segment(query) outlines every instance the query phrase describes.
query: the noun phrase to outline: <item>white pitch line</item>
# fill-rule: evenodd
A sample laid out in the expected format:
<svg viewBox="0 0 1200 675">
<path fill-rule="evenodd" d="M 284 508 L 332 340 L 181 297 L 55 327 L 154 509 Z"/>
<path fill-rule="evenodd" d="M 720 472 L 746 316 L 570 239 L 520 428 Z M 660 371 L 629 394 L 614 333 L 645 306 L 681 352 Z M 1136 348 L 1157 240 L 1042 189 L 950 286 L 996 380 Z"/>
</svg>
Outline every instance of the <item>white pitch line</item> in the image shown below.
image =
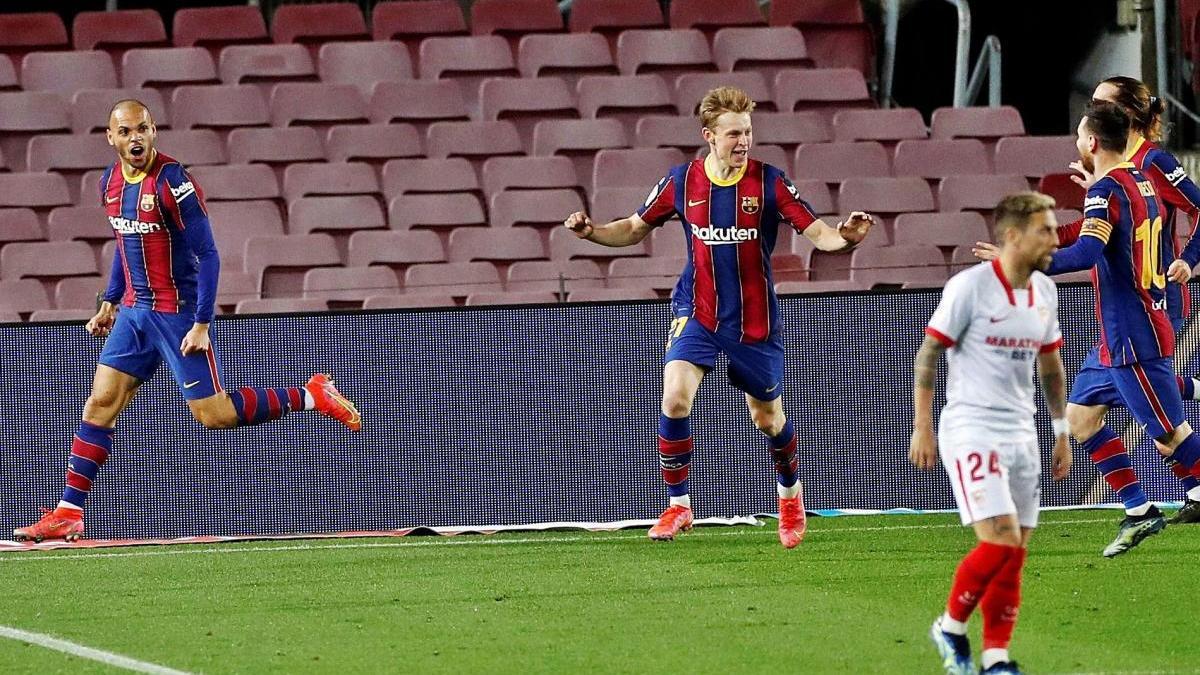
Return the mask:
<svg viewBox="0 0 1200 675">
<path fill-rule="evenodd" d="M 52 650 L 127 670 L 156 675 L 188 675 L 187 671 L 182 671 L 134 659 L 113 653 L 89 647 L 51 636 L 0 625 L 0 637 L 37 645 Z"/>
<path fill-rule="evenodd" d="M 30 551 L 0 553 L 0 564 L 9 563 L 114 558 L 226 554 L 283 551 L 307 551 L 333 549 L 413 548 L 439 546 L 498 546 L 520 544 L 557 544 L 561 543 L 634 541 L 642 539 L 644 535 L 629 534 L 625 535 L 576 535 L 561 537 L 537 537 L 493 539 L 482 536 L 466 538 L 436 538 L 425 541 L 385 541 L 321 544 L 301 544 L 278 546 L 227 547 L 192 548 L 185 545 L 168 550 L 140 550 L 120 552 L 82 552 L 66 555 L 39 555 Z M 957 523 L 946 524 L 851 527 L 809 530 L 808 536 L 821 536 L 846 532 L 870 532 L 894 530 L 958 529 L 964 527 Z M 686 538 L 775 534 L 774 529 L 763 528 L 726 531 L 695 531 L 682 536 Z M 1081 519 L 1043 522 L 1041 526 L 1110 522 L 1112 519 Z"/>
</svg>

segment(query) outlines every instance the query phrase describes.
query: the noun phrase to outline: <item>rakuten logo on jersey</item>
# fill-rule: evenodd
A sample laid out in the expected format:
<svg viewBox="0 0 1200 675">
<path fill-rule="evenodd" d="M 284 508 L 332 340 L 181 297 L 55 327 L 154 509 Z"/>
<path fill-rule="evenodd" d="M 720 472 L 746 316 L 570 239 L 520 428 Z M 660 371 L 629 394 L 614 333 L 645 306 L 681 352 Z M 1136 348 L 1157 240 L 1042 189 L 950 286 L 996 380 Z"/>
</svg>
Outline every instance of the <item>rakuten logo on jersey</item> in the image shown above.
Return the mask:
<svg viewBox="0 0 1200 675">
<path fill-rule="evenodd" d="M 1085 199 L 1084 206 L 1084 212 L 1097 208 L 1107 210 L 1108 208 L 1108 201 L 1106 197 L 1089 197 Z"/>
<path fill-rule="evenodd" d="M 162 224 L 158 223 L 151 223 L 119 217 L 114 217 L 110 216 L 109 220 L 112 227 L 116 232 L 123 234 L 148 234 L 162 230 Z"/>
<path fill-rule="evenodd" d="M 1185 178 L 1187 177 L 1186 171 L 1182 166 L 1178 166 L 1164 177 L 1171 185 L 1176 185 Z"/>
<path fill-rule="evenodd" d="M 712 226 L 702 227 L 692 224 L 691 229 L 692 235 L 707 245 L 715 245 L 734 244 L 758 239 L 759 234 L 757 229 L 731 227 L 727 228 L 720 228 Z"/>
<path fill-rule="evenodd" d="M 193 183 L 190 180 L 177 187 L 172 187 L 168 185 L 173 196 L 177 202 L 181 201 L 189 195 L 193 194 L 195 190 Z"/>
</svg>

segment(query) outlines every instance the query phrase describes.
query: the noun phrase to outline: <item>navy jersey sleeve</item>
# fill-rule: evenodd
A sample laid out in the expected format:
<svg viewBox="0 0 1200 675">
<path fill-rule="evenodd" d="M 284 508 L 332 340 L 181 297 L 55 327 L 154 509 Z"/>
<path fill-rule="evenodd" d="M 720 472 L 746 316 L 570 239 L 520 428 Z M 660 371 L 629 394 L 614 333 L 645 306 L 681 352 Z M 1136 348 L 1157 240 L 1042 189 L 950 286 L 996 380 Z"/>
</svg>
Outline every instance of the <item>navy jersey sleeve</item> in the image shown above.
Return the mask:
<svg viewBox="0 0 1200 675">
<path fill-rule="evenodd" d="M 1103 179 L 1090 187 L 1084 202 L 1084 216 L 1077 240 L 1071 246 L 1057 251 L 1053 254 L 1051 264 L 1045 273 L 1053 275 L 1090 269 L 1099 261 L 1112 233 L 1112 220 L 1110 204 L 1113 183 L 1111 179 Z"/>
<path fill-rule="evenodd" d="M 659 227 L 676 215 L 677 211 L 675 205 L 675 177 L 669 174 L 658 182 L 650 192 L 642 206 L 637 211 L 637 215 L 652 227 Z"/>
<path fill-rule="evenodd" d="M 1184 260 L 1193 268 L 1200 262 L 1200 242 L 1195 225 L 1200 214 L 1200 189 L 1187 174 L 1185 169 L 1171 153 L 1158 149 L 1151 151 L 1149 165 L 1146 172 L 1153 182 L 1162 200 L 1168 204 L 1188 214 L 1193 223 L 1193 229 L 1186 246 L 1179 257 Z"/>
<path fill-rule="evenodd" d="M 172 164 L 163 168 L 160 177 L 159 192 L 160 202 L 167 213 L 175 220 L 198 262 L 197 292 L 195 323 L 209 323 L 213 319 L 220 265 L 219 258 L 201 191 L 190 175 L 179 164 Z"/>
</svg>

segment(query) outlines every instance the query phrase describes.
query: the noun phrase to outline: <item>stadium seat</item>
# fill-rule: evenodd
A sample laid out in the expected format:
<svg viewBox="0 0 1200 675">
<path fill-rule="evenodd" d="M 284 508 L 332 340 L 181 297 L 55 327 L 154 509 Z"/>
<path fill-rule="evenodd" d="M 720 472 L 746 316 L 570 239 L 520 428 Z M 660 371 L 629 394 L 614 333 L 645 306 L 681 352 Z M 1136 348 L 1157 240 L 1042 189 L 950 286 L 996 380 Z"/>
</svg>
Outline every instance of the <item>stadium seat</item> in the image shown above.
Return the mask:
<svg viewBox="0 0 1200 675">
<path fill-rule="evenodd" d="M 174 12 L 172 31 L 174 45 L 178 47 L 196 46 L 218 51 L 221 47 L 234 44 L 263 43 L 268 41 L 267 27 L 261 11 L 257 6 L 244 5 L 238 6 L 179 8 Z"/>
<path fill-rule="evenodd" d="M 640 117 L 651 114 L 674 115 L 676 111 L 671 92 L 665 81 L 658 75 L 637 76 L 586 76 L 580 79 L 577 84 L 579 110 L 583 118 L 616 117 L 628 128 L 633 128 Z"/>
<path fill-rule="evenodd" d="M 121 88 L 119 89 L 85 89 L 75 92 L 69 107 L 73 126 L 75 133 L 103 132 L 107 130 L 110 113 L 115 102 L 129 97 L 143 102 L 149 108 L 157 130 L 161 131 L 172 126 L 168 108 L 162 95 L 158 90 L 152 89 Z"/>
<path fill-rule="evenodd" d="M 56 173 L 0 173 L 0 207 L 24 207 L 31 208 L 38 213 L 43 222 L 51 208 L 61 206 L 73 205 L 74 201 L 64 177 Z"/>
<path fill-rule="evenodd" d="M 560 156 L 549 157 L 499 157 L 488 159 L 483 163 L 481 171 L 483 193 L 490 200 L 496 195 L 506 190 L 513 190 L 521 192 L 528 196 L 540 195 L 540 190 L 556 188 L 568 188 L 581 191 L 581 184 L 578 179 L 573 162 L 569 158 Z M 537 193 L 526 192 L 531 190 L 539 190 Z"/>
<path fill-rule="evenodd" d="M 104 137 L 98 134 L 68 135 L 41 135 L 32 137 L 28 143 L 26 164 L 30 172 L 53 171 L 67 179 L 70 196 L 81 195 L 85 203 L 91 203 L 96 197 L 96 192 L 81 184 L 81 178 L 89 170 L 102 169 L 115 161 L 115 152 Z"/>
<path fill-rule="evenodd" d="M 204 165 L 224 164 L 227 160 L 225 150 L 220 138 L 216 132 L 210 129 L 176 130 L 159 130 L 157 144 L 160 149 L 189 167 Z"/>
<path fill-rule="evenodd" d="M 0 91 L 15 91 L 20 89 L 20 83 L 13 63 L 8 57 L 0 58 Z"/>
<path fill-rule="evenodd" d="M 1029 186 L 1025 178 L 1015 175 L 960 175 L 946 177 L 941 180 L 938 191 L 939 211 L 976 210 L 990 212 L 1003 197 L 1016 192 L 1027 191 Z"/>
<path fill-rule="evenodd" d="M 168 97 L 176 86 L 187 84 L 220 84 L 212 55 L 205 49 L 196 47 L 186 48 L 132 49 L 126 52 L 122 59 L 122 85 L 127 88 L 138 88 L 151 87 L 162 88 Z"/>
<path fill-rule="evenodd" d="M 57 282 L 54 294 L 54 307 L 61 310 L 89 310 L 93 315 L 99 307 L 100 296 L 107 287 L 107 279 L 103 276 L 89 276 L 87 277 L 68 277 Z"/>
<path fill-rule="evenodd" d="M 564 27 L 562 15 L 555 0 L 476 0 L 470 6 L 472 33 L 476 35 L 498 35 L 506 37 L 514 37 L 522 34 L 544 32 L 561 32 Z"/>
<path fill-rule="evenodd" d="M 768 143 L 780 146 L 793 153 L 799 145 L 810 143 L 825 143 L 833 140 L 833 133 L 830 119 L 821 113 L 809 111 L 810 112 L 777 112 L 755 113 L 752 118 L 755 143 Z"/>
<path fill-rule="evenodd" d="M 40 241 L 46 239 L 42 232 L 42 228 L 37 215 L 33 210 L 27 207 L 18 207 L 14 208 L 0 208 L 0 246 L 9 242 L 24 241 Z M 98 225 L 103 233 L 110 237 L 112 236 L 111 229 L 104 225 L 102 220 Z M 50 235 L 54 233 L 51 228 Z"/>
<path fill-rule="evenodd" d="M 322 163 L 296 163 L 288 165 L 284 170 L 283 183 L 283 195 L 289 203 L 303 197 L 312 196 L 355 195 L 370 195 L 381 196 L 379 180 L 369 164 L 359 162 L 349 163 Z"/>
<path fill-rule="evenodd" d="M 341 260 L 334 238 L 326 234 L 312 234 L 304 235 L 293 234 L 278 236 L 255 236 L 245 241 L 244 270 L 258 280 L 258 286 L 262 297 L 295 297 L 301 294 L 303 287 L 303 273 L 314 267 L 340 266 Z"/>
<path fill-rule="evenodd" d="M 29 138 L 37 134 L 52 133 L 69 133 L 71 129 L 69 108 L 58 94 L 47 92 L 0 92 L 0 153 L 5 159 L 10 171 L 25 171 L 26 151 Z"/>
<path fill-rule="evenodd" d="M 564 81 L 556 77 L 538 78 L 496 78 L 483 81 L 480 86 L 481 119 L 486 120 L 507 119 L 513 121 L 527 148 L 532 148 L 533 126 L 546 119 L 575 119 L 579 117 L 576 107 L 575 97 Z"/>
<path fill-rule="evenodd" d="M 853 292 L 869 290 L 870 284 L 846 280 L 837 281 L 796 281 L 780 282 L 775 284 L 775 290 L 778 295 L 790 295 L 820 293 L 838 293 Z"/>
<path fill-rule="evenodd" d="M 226 166 L 202 166 L 190 168 L 189 171 L 203 192 L 206 202 L 257 200 L 279 200 L 281 196 L 279 181 L 271 168 L 262 164 L 235 164 Z"/>
<path fill-rule="evenodd" d="M 706 93 L 715 88 L 723 86 L 736 87 L 746 92 L 756 103 L 755 111 L 772 112 L 775 108 L 772 95 L 767 80 L 759 73 L 751 71 L 732 73 L 728 72 L 718 73 L 684 73 L 676 78 L 674 88 L 674 101 L 680 115 L 697 115 L 700 103 Z"/>
<path fill-rule="evenodd" d="M 386 265 L 399 274 L 413 263 L 446 262 L 446 254 L 441 240 L 436 232 L 424 230 L 413 230 L 409 231 L 355 231 L 350 237 L 348 245 L 348 264 L 355 267 L 366 267 L 372 265 Z"/>
<path fill-rule="evenodd" d="M 404 285 L 406 293 L 435 294 L 447 294 L 456 297 L 464 297 L 474 293 L 499 292 L 503 290 L 498 270 L 491 262 L 474 262 L 432 263 L 413 265 L 405 271 Z"/>
<path fill-rule="evenodd" d="M 358 308 L 366 298 L 373 295 L 397 294 L 401 291 L 396 273 L 387 267 L 376 266 L 374 267 L 356 267 L 340 268 L 332 267 L 312 269 L 305 273 L 303 280 L 303 297 L 308 298 L 318 298 L 330 303 L 331 308 L 342 308 L 349 303 Z"/>
<path fill-rule="evenodd" d="M 592 242 L 578 238 L 571 232 L 562 227 L 550 230 L 549 241 L 550 260 L 565 260 L 579 258 L 598 260 L 605 260 L 617 257 L 638 256 L 644 256 L 648 254 L 645 240 L 627 247 L 611 247 L 599 246 Z"/>
<path fill-rule="evenodd" d="M 15 63 L 19 63 L 25 53 L 41 50 L 60 50 L 71 49 L 66 28 L 60 15 L 54 12 L 30 12 L 26 13 L 0 13 L 0 54 L 7 54 Z"/>
<path fill-rule="evenodd" d="M 571 157 L 575 167 L 575 174 L 586 184 L 591 184 L 594 157 L 596 152 L 606 149 L 629 147 L 629 141 L 623 125 L 616 119 L 587 119 L 583 120 L 547 120 L 537 123 L 533 136 L 533 151 L 537 156 L 563 155 Z"/>
<path fill-rule="evenodd" d="M 270 116 L 266 101 L 259 89 L 251 85 L 187 85 L 176 88 L 172 96 L 171 107 L 174 112 L 172 123 L 175 129 L 208 128 L 227 130 L 234 127 L 260 126 L 269 124 Z"/>
<path fill-rule="evenodd" d="M 410 124 L 370 124 L 368 125 L 342 125 L 331 127 L 326 134 L 325 144 L 327 159 L 332 162 L 353 161 L 365 161 L 378 168 L 382 163 L 394 158 L 417 157 L 422 155 L 421 139 L 416 127 Z"/>
<path fill-rule="evenodd" d="M 750 152 L 751 157 L 765 163 L 781 169 L 787 174 L 791 174 L 790 156 L 782 147 L 771 144 L 755 144 Z M 703 147 L 697 155 L 697 157 L 707 156 L 708 152 L 708 147 Z"/>
<path fill-rule="evenodd" d="M 383 210 L 376 198 L 364 195 L 341 195 L 335 196 L 302 197 L 288 202 L 287 223 L 289 232 L 293 233 L 308 234 L 316 232 L 338 232 L 386 228 L 387 224 Z"/>
<path fill-rule="evenodd" d="M 856 69 L 865 76 L 871 76 L 874 71 L 874 39 L 864 16 L 861 4 L 858 0 L 771 0 L 768 23 L 773 26 L 794 26 L 804 33 L 810 56 L 818 67 L 847 67 Z"/>
<path fill-rule="evenodd" d="M 648 238 L 652 256 L 658 258 L 669 258 L 683 255 L 687 250 L 687 235 L 677 219 L 673 219 L 665 224 L 652 230 Z M 633 208 L 627 206 L 625 216 L 633 212 Z"/>
<path fill-rule="evenodd" d="M 112 51 L 122 51 L 129 48 L 168 47 L 166 31 L 161 17 L 157 11 L 146 9 L 130 9 L 109 11 L 82 11 L 75 15 L 72 25 L 73 46 L 77 50 L 89 50 L 98 49 Z"/>
<path fill-rule="evenodd" d="M 447 293 L 438 294 L 434 293 L 407 293 L 400 295 L 378 296 L 370 296 L 364 301 L 363 309 L 375 310 L 413 308 L 450 307 L 456 304 L 453 296 Z M 409 2 L 383 3 L 386 4 L 409 4 Z M 410 0 L 416 2 L 421 0 Z"/>
<path fill-rule="evenodd" d="M 836 213 L 836 209 L 832 195 L 825 181 L 821 179 L 794 179 L 793 183 L 802 199 L 808 203 L 815 213 L 819 215 Z"/>
<path fill-rule="evenodd" d="M 382 82 L 377 84 L 368 106 L 369 115 L 372 122 L 379 124 L 402 122 L 413 124 L 419 132 L 424 132 L 430 123 L 438 121 L 464 121 L 469 119 L 469 113 L 460 87 L 452 81 L 414 81 L 405 82 Z"/>
<path fill-rule="evenodd" d="M 277 174 L 282 174 L 282 166 L 292 162 L 307 161 L 323 161 L 324 152 L 317 130 L 307 127 L 281 128 L 237 128 L 230 133 L 227 143 L 231 163 L 263 162 L 272 165 Z"/>
<path fill-rule="evenodd" d="M 60 241 L 81 240 L 99 246 L 114 238 L 114 232 L 108 223 L 104 208 L 94 200 L 85 205 L 60 207 L 53 209 L 49 214 L 47 220 L 47 238 L 52 241 Z"/>
<path fill-rule="evenodd" d="M 522 292 L 532 292 L 537 291 L 557 293 L 564 289 L 568 292 L 584 288 L 604 288 L 604 273 L 596 262 L 587 260 L 559 260 L 557 261 L 521 261 L 512 263 L 507 269 L 505 286 L 509 291 Z"/>
<path fill-rule="evenodd" d="M 665 20 L 659 3 L 655 0 L 573 0 L 568 21 L 569 30 L 574 33 L 589 33 L 593 32 L 608 36 L 614 36 L 622 30 L 637 28 L 654 28 L 665 26 Z"/>
<path fill-rule="evenodd" d="M 1081 208 L 1086 196 L 1086 190 L 1071 179 L 1072 175 L 1077 176 L 1079 174 L 1057 173 L 1051 173 L 1043 176 L 1039 179 L 1037 190 L 1053 198 L 1057 206 L 1061 208 Z"/>
<path fill-rule="evenodd" d="M 404 44 L 415 63 L 420 42 L 426 38 L 436 36 L 458 36 L 467 34 L 468 30 L 461 6 L 456 0 L 408 0 L 401 2 L 380 2 L 373 7 L 371 23 L 374 41 L 396 40 Z"/>
<path fill-rule="evenodd" d="M 216 304 L 222 313 L 232 313 L 235 309 L 237 302 L 248 299 L 255 299 L 259 297 L 258 283 L 256 278 L 242 271 L 239 264 L 239 269 L 222 269 L 219 277 Z"/>
<path fill-rule="evenodd" d="M 85 173 L 81 180 L 79 198 L 75 203 L 85 206 L 90 205 L 94 205 L 99 195 L 99 184 L 104 172 L 103 170 L 93 170 Z"/>
<path fill-rule="evenodd" d="M 595 156 L 593 175 L 593 189 L 604 187 L 636 187 L 641 189 L 643 199 L 652 187 L 674 166 L 684 163 L 685 157 L 678 150 L 669 148 L 657 148 L 653 149 L 612 149 L 599 151 Z"/>
<path fill-rule="evenodd" d="M 870 98 L 862 72 L 849 68 L 826 68 L 828 69 L 784 70 L 777 73 L 774 85 L 776 106 L 781 111 L 844 108 L 872 108 L 875 104 Z"/>
<path fill-rule="evenodd" d="M 968 174 L 987 174 L 992 172 L 983 143 L 976 139 L 958 139 L 910 140 L 902 141 L 896 146 L 894 160 L 894 173 L 898 176 L 918 176 L 928 179 L 936 179 L 951 175 Z"/>
<path fill-rule="evenodd" d="M 307 83 L 281 83 L 273 87 L 269 102 L 273 126 L 284 127 L 296 124 L 315 126 L 324 130 L 334 124 L 366 123 L 368 118 L 366 105 L 357 87 L 349 84 Z"/>
<path fill-rule="evenodd" d="M 793 176 L 797 178 L 817 178 L 829 183 L 838 183 L 849 178 L 876 177 L 886 177 L 891 175 L 887 152 L 881 144 L 875 141 L 853 142 L 811 143 L 798 146 L 793 163 Z"/>
<path fill-rule="evenodd" d="M 312 44 L 335 40 L 371 39 L 364 16 L 356 3 L 348 2 L 330 2 L 311 4 L 282 4 L 277 7 L 270 23 L 271 39 L 276 43 L 308 43 Z"/>
<path fill-rule="evenodd" d="M 528 304 L 551 304 L 561 302 L 556 293 L 546 291 L 514 292 L 507 291 L 505 292 L 483 293 L 473 293 L 467 296 L 464 305 L 469 306 L 498 306 Z"/>
<path fill-rule="evenodd" d="M 32 52 L 23 58 L 21 68 L 21 85 L 25 91 L 52 91 L 69 100 L 75 92 L 82 89 L 117 88 L 117 74 L 111 57 L 103 51 L 68 51 L 64 52 Z"/>
<path fill-rule="evenodd" d="M 0 312 L 15 312 L 24 313 L 51 308 L 50 298 L 44 285 L 35 279 L 12 279 L 0 281 Z"/>
<path fill-rule="evenodd" d="M 482 206 L 476 197 L 468 193 L 456 192 L 432 194 L 405 194 L 392 198 L 389 203 L 388 222 L 392 229 L 407 230 L 420 227 L 431 228 L 450 228 L 468 226 L 486 226 L 487 222 Z"/>
<path fill-rule="evenodd" d="M 986 220 L 978 213 L 968 211 L 947 213 L 907 213 L 898 215 L 893 224 L 896 245 L 930 245 L 950 249 L 960 246 L 969 246 L 978 241 L 989 241 L 990 236 Z"/>
<path fill-rule="evenodd" d="M 912 245 L 871 248 L 854 251 L 851 255 L 850 280 L 875 285 L 902 285 L 909 282 L 925 282 L 937 284 L 944 283 L 949 276 L 945 258 L 937 247 Z"/>
<path fill-rule="evenodd" d="M 1075 144 L 1076 138 L 1070 134 L 1062 136 L 1023 136 L 1002 138 L 997 142 L 995 150 L 995 169 L 997 173 L 1015 174 L 1033 178 L 1037 178 L 1047 174 L 1068 172 L 1070 163 L 1079 160 L 1079 154 Z"/>
<path fill-rule="evenodd" d="M 521 140 L 515 126 L 510 121 L 485 121 L 481 122 L 436 122 L 430 125 L 426 133 L 427 156 L 434 158 L 458 156 L 480 161 L 491 156 L 523 154 Z"/>
<path fill-rule="evenodd" d="M 693 155 L 705 145 L 702 135 L 701 124 L 697 116 L 674 116 L 650 115 L 638 119 L 636 126 L 635 147 L 652 148 L 662 147 L 679 149 L 686 155 Z M 755 134 L 757 139 L 757 117 L 755 117 Z"/>
<path fill-rule="evenodd" d="M 581 288 L 570 292 L 568 302 L 609 302 L 647 300 L 656 300 L 660 298 L 654 290 L 647 288 Z"/>
<path fill-rule="evenodd" d="M 874 140 L 884 142 L 893 142 L 909 139 L 924 139 L 928 137 L 928 130 L 919 111 L 912 108 L 891 108 L 878 110 L 844 110 L 836 113 L 833 118 L 833 127 L 835 140 L 842 141 Z"/>
<path fill-rule="evenodd" d="M 517 67 L 523 77 L 553 76 L 562 78 L 573 89 L 580 78 L 587 75 L 616 75 L 618 72 L 607 42 L 601 35 L 589 33 L 573 33 L 569 34 L 536 34 L 523 36 L 518 44 Z"/>
<path fill-rule="evenodd" d="M 699 29 L 711 34 L 719 28 L 743 26 L 764 26 L 766 22 L 756 0 L 673 0 L 669 6 L 669 26 L 673 29 Z"/>
<path fill-rule="evenodd" d="M 465 192 L 469 193 L 482 194 L 477 176 L 470 162 L 460 157 L 451 158 L 399 160 L 387 162 L 382 169 L 382 192 L 388 199 L 405 194 Z"/>
<path fill-rule="evenodd" d="M 463 97 L 470 110 L 478 110 L 477 96 L 480 82 L 488 77 L 519 77 L 508 42 L 502 37 L 493 35 L 485 36 L 480 35 L 465 37 L 432 37 L 424 40 L 419 47 L 419 70 L 421 79 L 452 79 L 459 83 Z"/>
<path fill-rule="evenodd" d="M 792 27 L 734 27 L 718 29 L 713 38 L 713 58 L 719 69 L 726 72 L 739 71 L 759 72 L 769 82 L 773 82 L 776 74 L 782 69 L 810 68 L 813 64 L 808 57 L 806 44 L 800 31 Z"/>
<path fill-rule="evenodd" d="M 607 277 L 607 286 L 611 288 L 631 287 L 636 288 L 647 288 L 662 292 L 670 291 L 677 283 L 688 258 L 681 256 L 685 249 L 680 249 L 674 257 L 631 258 L 615 258 L 609 265 Z"/>
<path fill-rule="evenodd" d="M 489 211 L 490 215 L 489 223 L 492 228 L 508 228 L 518 226 L 547 228 L 561 227 L 566 216 L 577 211 L 585 211 L 585 206 L 578 192 L 568 189 L 552 189 L 532 191 L 510 191 L 498 193 L 491 198 Z"/>
<path fill-rule="evenodd" d="M 945 107 L 935 109 L 931 116 L 932 137 L 938 139 L 946 139 L 964 137 L 970 138 L 995 139 L 1005 136 L 1024 136 L 1025 130 L 1019 111 L 1010 106 L 998 107 Z"/>
<path fill-rule="evenodd" d="M 369 100 L 377 82 L 410 80 L 414 74 L 408 50 L 401 44 L 393 42 L 334 42 L 322 45 L 319 51 L 318 71 L 321 81 L 331 84 L 350 84 L 358 87 L 364 100 Z"/>
<path fill-rule="evenodd" d="M 29 322 L 49 322 L 70 321 L 74 322 L 90 320 L 95 315 L 95 310 L 75 309 L 45 309 L 32 312 L 29 318 Z"/>
<path fill-rule="evenodd" d="M 589 214 L 593 222 L 605 223 L 624 218 L 629 216 L 642 206 L 654 184 L 650 183 L 640 186 L 600 187 L 593 189 L 590 194 L 590 205 Z"/>
<path fill-rule="evenodd" d="M 505 263 L 521 260 L 538 260 L 547 258 L 541 237 L 536 229 L 528 227 L 491 227 L 487 228 L 460 228 L 449 233 L 447 256 L 450 262 L 490 261 L 496 263 Z"/>
<path fill-rule="evenodd" d="M 11 280 L 26 278 L 37 278 L 44 282 L 70 276 L 93 276 L 98 273 L 94 253 L 87 243 L 79 241 L 55 241 L 53 242 L 15 242 L 6 244 L 0 251 L 0 279 Z"/>
<path fill-rule="evenodd" d="M 626 30 L 618 36 L 616 54 L 619 69 L 623 75 L 631 75 L 659 73 L 665 76 L 684 72 L 715 71 L 716 67 L 712 61 L 711 54 L 703 33 L 697 30 Z"/>
<path fill-rule="evenodd" d="M 971 245 L 962 245 L 955 248 L 950 258 L 949 269 L 951 275 L 978 264 L 982 262 L 972 254 L 973 241 Z M 1060 277 L 1055 277 L 1056 282 Z"/>
<path fill-rule="evenodd" d="M 281 236 L 285 234 L 279 207 L 275 202 L 267 200 L 254 200 L 233 202 L 212 201 L 207 204 L 208 215 L 216 244 L 222 260 L 222 268 L 229 270 L 237 270 L 244 269 L 244 257 L 247 241 L 252 237 Z"/>
<path fill-rule="evenodd" d="M 935 211 L 935 206 L 932 191 L 926 180 L 916 177 L 889 178 L 885 177 L 851 177 L 842 182 L 838 192 L 838 212 L 864 211 L 873 215 L 888 217 L 900 213 L 930 211 Z"/>
<path fill-rule="evenodd" d="M 218 62 L 218 71 L 221 79 L 225 84 L 262 83 L 261 91 L 265 99 L 270 93 L 270 85 L 278 82 L 289 81 L 315 81 L 317 77 L 313 59 L 307 49 L 300 45 L 233 45 L 222 49 Z"/>
<path fill-rule="evenodd" d="M 313 298 L 279 297 L 280 298 L 254 298 L 241 300 L 236 303 L 236 314 L 262 314 L 308 312 L 324 312 L 330 308 L 323 299 Z"/>
</svg>

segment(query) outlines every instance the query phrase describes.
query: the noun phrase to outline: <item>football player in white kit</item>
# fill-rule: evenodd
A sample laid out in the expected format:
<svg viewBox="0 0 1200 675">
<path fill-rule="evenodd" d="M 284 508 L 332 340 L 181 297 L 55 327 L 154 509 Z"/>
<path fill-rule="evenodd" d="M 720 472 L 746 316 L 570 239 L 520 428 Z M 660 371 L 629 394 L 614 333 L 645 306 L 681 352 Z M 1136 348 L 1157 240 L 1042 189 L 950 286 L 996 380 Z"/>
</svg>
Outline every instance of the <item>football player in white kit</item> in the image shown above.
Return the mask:
<svg viewBox="0 0 1200 675">
<path fill-rule="evenodd" d="M 1046 269 L 1057 246 L 1053 199 L 1038 193 L 1023 193 L 1004 197 L 995 210 L 995 237 L 1001 244 L 999 258 L 962 271 L 948 281 L 914 363 L 914 424 L 908 459 L 920 469 L 933 469 L 939 453 L 950 480 L 963 525 L 973 525 L 979 543 L 958 565 L 944 615 L 935 620 L 930 633 L 948 674 L 976 673 L 966 633 L 968 619 L 977 605 L 982 608 L 984 647 L 982 663 L 984 673 L 1020 673 L 1007 651 L 1020 604 L 1020 581 L 1029 537 L 1038 520 L 1041 463 L 1034 420 L 1035 409 L 1033 378 L 1035 360 L 1055 432 L 1052 475 L 1056 480 L 1064 478 L 1072 465 L 1065 416 L 1065 375 L 1059 351 L 1062 341 L 1057 315 L 1057 285 L 1039 270 Z M 938 359 L 946 351 L 948 364 L 947 403 L 943 409 L 935 442 L 932 414 Z"/>
</svg>

